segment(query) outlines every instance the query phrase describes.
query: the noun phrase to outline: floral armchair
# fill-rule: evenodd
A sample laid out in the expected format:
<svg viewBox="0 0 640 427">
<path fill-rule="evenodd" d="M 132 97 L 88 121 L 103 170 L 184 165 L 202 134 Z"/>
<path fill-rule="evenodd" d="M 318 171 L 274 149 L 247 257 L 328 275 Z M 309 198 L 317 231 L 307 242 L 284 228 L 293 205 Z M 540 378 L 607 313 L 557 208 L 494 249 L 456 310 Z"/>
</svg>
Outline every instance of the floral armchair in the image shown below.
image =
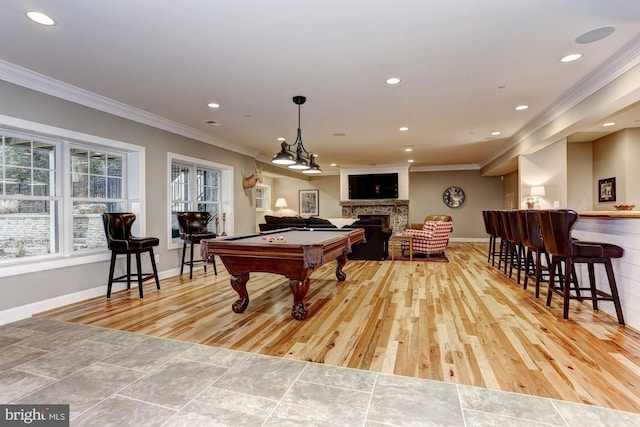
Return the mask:
<svg viewBox="0 0 640 427">
<path fill-rule="evenodd" d="M 438 254 L 444 254 L 449 241 L 449 236 L 452 231 L 452 221 L 426 221 L 421 230 L 407 229 L 405 234 L 412 236 L 412 242 L 413 252 L 418 253 L 422 253 L 427 255 Z M 402 241 L 402 249 L 403 255 L 409 248 L 408 242 Z"/>
</svg>

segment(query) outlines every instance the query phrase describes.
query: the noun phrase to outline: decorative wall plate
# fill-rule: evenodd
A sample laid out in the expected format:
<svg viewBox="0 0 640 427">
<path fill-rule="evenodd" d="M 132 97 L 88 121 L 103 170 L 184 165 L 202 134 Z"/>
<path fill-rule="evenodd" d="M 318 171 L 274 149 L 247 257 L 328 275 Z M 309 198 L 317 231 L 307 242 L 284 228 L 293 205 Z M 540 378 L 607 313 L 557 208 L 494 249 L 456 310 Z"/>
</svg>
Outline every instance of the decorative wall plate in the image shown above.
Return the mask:
<svg viewBox="0 0 640 427">
<path fill-rule="evenodd" d="M 448 187 L 443 193 L 443 200 L 445 204 L 449 207 L 454 208 L 458 208 L 464 203 L 465 199 L 465 195 L 464 191 L 460 188 L 455 186 Z"/>
</svg>

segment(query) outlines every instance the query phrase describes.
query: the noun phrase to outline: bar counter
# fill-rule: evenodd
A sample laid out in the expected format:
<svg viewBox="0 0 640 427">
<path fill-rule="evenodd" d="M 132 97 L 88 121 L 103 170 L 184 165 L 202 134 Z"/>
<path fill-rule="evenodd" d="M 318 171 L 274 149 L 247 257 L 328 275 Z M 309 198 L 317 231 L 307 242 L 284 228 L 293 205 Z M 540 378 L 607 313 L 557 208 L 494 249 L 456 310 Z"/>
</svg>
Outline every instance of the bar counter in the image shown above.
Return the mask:
<svg viewBox="0 0 640 427">
<path fill-rule="evenodd" d="M 640 218 L 640 211 L 628 210 L 619 210 L 615 211 L 585 211 L 579 212 L 580 217 L 594 218 L 609 219 L 627 219 Z"/>
<path fill-rule="evenodd" d="M 640 331 L 640 219 L 640 211 L 624 211 L 589 211 L 579 212 L 579 219 L 573 230 L 572 236 L 581 240 L 602 242 L 616 244 L 624 249 L 623 257 L 618 259 L 612 259 L 612 262 L 620 296 L 622 308 L 627 326 Z M 609 290 L 606 274 L 602 266 L 596 265 L 597 286 L 608 292 Z M 577 270 L 580 282 L 588 287 L 588 276 L 586 265 L 579 265 Z M 612 322 L 615 322 L 615 310 L 612 302 L 601 302 L 599 308 L 612 316 Z M 571 304 L 577 304 L 573 300 Z"/>
</svg>

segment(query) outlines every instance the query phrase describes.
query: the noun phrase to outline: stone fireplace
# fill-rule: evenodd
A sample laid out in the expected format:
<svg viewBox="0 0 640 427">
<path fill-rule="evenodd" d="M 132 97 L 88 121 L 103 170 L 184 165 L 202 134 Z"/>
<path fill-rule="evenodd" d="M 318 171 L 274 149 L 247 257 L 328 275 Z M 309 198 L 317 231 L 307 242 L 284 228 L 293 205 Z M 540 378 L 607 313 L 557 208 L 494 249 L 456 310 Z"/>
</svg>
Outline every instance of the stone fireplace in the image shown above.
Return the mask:
<svg viewBox="0 0 640 427">
<path fill-rule="evenodd" d="M 403 232 L 407 228 L 408 222 L 408 216 L 409 200 L 391 199 L 386 199 L 382 200 L 351 200 L 341 201 L 340 204 L 342 207 L 342 217 L 347 218 L 359 218 L 359 216 L 379 217 L 388 215 L 389 219 L 389 224 L 395 233 Z"/>
</svg>

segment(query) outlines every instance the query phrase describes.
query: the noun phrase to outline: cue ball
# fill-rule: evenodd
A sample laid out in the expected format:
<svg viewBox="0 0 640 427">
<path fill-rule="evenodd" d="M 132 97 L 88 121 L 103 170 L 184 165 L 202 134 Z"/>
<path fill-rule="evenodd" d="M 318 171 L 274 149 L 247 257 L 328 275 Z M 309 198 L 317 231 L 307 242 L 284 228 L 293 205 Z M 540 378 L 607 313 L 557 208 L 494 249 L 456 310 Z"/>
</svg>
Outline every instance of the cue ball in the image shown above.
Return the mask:
<svg viewBox="0 0 640 427">
<path fill-rule="evenodd" d="M 311 228 L 308 230 L 312 232 L 315 230 L 312 228 Z"/>
</svg>

